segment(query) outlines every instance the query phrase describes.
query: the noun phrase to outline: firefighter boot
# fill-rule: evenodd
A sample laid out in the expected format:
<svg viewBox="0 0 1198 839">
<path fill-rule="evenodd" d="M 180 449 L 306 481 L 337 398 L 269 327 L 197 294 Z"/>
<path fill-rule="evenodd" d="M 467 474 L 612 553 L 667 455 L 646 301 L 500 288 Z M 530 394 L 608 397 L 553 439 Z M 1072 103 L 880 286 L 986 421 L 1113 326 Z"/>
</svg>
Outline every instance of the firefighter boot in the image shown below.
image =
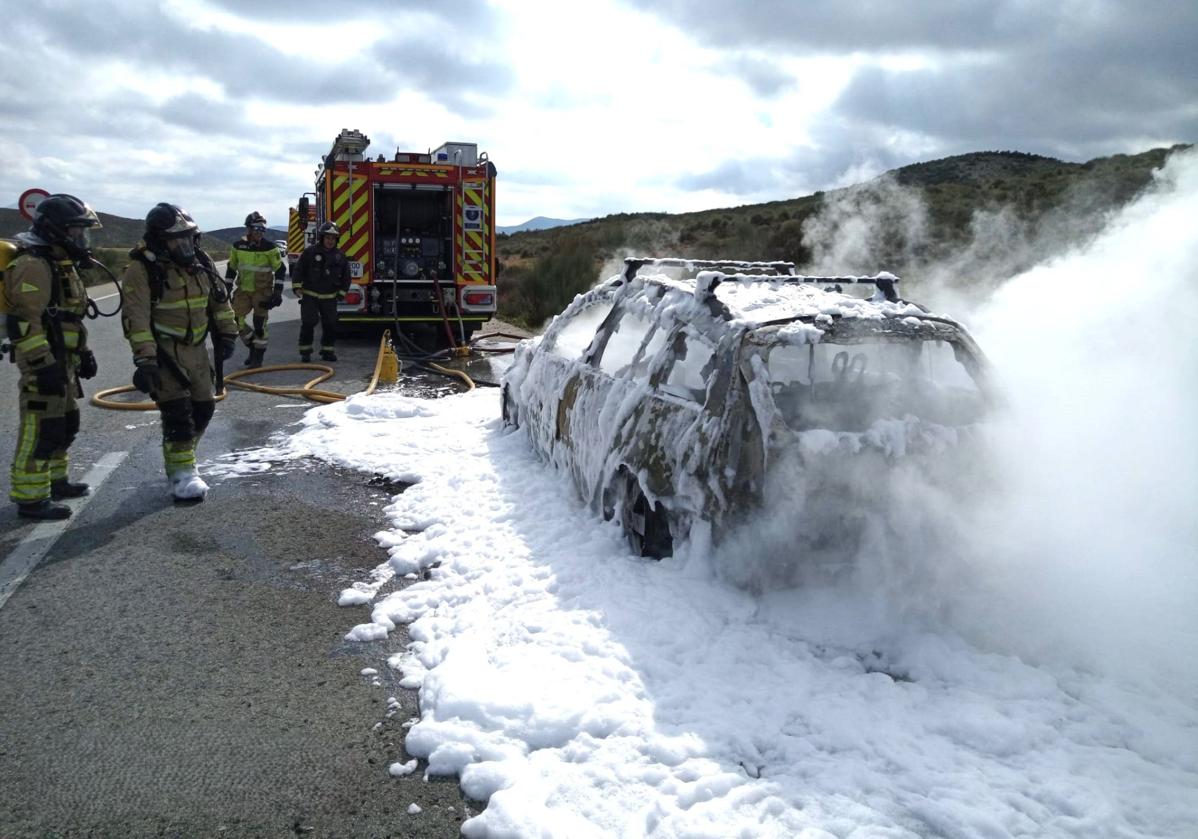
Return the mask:
<svg viewBox="0 0 1198 839">
<path fill-rule="evenodd" d="M 302 363 L 311 363 L 311 351 L 300 351 L 300 359 Z"/>
<path fill-rule="evenodd" d="M 49 499 L 43 499 L 38 501 L 18 504 L 18 513 L 20 517 L 39 520 L 63 520 L 71 517 L 71 509 L 64 505 L 52 503 Z"/>
<path fill-rule="evenodd" d="M 325 361 L 334 362 L 338 361 L 335 351 L 331 348 L 326 349 L 322 349 L 320 353 L 320 358 Z"/>
<path fill-rule="evenodd" d="M 174 473 L 169 479 L 170 480 L 173 499 L 177 502 L 186 504 L 199 503 L 204 500 L 209 487 L 200 477 L 195 467 L 191 466 Z"/>
<path fill-rule="evenodd" d="M 88 484 L 79 482 L 72 482 L 65 478 L 56 480 L 51 483 L 51 499 L 56 501 L 61 499 L 76 498 L 88 495 L 90 492 L 90 487 Z"/>
<path fill-rule="evenodd" d="M 257 368 L 262 366 L 265 350 L 264 348 L 252 347 L 245 363 L 245 367 L 250 368 Z"/>
</svg>

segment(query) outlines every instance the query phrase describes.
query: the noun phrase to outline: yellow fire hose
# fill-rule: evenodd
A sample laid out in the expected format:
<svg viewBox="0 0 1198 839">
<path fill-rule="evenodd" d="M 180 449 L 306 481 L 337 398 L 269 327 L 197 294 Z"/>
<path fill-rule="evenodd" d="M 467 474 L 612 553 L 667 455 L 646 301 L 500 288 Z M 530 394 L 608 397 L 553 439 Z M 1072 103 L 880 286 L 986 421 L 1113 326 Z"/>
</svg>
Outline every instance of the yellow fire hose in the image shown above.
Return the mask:
<svg viewBox="0 0 1198 839">
<path fill-rule="evenodd" d="M 444 367 L 432 362 L 425 362 L 427 366 L 445 375 L 462 379 L 467 386 L 467 390 L 471 390 L 475 389 L 475 384 L 468 374 L 462 371 Z"/>
<path fill-rule="evenodd" d="M 300 396 L 317 402 L 330 403 L 346 399 L 348 395 L 319 389 L 314 386 L 334 376 L 334 369 L 326 365 L 306 363 L 293 363 L 253 368 L 234 372 L 225 377 L 226 389 L 215 397 L 215 401 L 222 401 L 227 395 L 229 387 L 280 396 Z M 388 329 L 382 336 L 373 374 L 364 394 L 372 394 L 380 382 L 393 383 L 398 379 L 399 363 L 390 343 L 390 334 Z M 281 387 L 260 385 L 239 380 L 244 377 L 260 373 L 286 371 L 290 370 L 312 370 L 320 373 L 301 387 Z M 90 402 L 97 407 L 116 410 L 152 410 L 158 407 L 154 401 L 133 402 L 108 399 L 112 395 L 136 391 L 132 384 L 98 391 L 92 396 Z M 461 373 L 471 387 L 473 383 Z M 445 369 L 446 374 L 458 372 Z"/>
</svg>

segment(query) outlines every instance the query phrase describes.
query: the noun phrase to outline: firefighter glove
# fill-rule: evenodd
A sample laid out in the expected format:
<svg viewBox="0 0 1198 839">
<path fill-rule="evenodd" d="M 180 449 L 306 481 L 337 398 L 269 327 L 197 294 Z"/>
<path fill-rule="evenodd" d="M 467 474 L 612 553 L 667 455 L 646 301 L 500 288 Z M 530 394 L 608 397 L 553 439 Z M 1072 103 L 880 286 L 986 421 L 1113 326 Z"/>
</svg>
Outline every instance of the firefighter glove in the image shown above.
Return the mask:
<svg viewBox="0 0 1198 839">
<path fill-rule="evenodd" d="M 302 287 L 297 286 L 293 286 L 292 289 L 294 296 L 298 299 L 302 299 L 303 293 Z"/>
<path fill-rule="evenodd" d="M 276 284 L 274 287 L 274 292 L 267 302 L 267 308 L 270 309 L 276 308 L 282 304 L 282 285 Z"/>
<path fill-rule="evenodd" d="M 56 363 L 52 363 L 35 371 L 37 389 L 40 395 L 47 396 L 66 396 L 66 377 L 61 367 Z"/>
<path fill-rule="evenodd" d="M 77 371 L 80 378 L 85 379 L 92 379 L 98 372 L 98 366 L 97 361 L 93 352 L 85 349 L 79 353 L 79 361 Z"/>
<path fill-rule="evenodd" d="M 136 389 L 155 398 L 161 386 L 161 375 L 157 363 L 152 360 L 138 361 L 133 377 L 132 382 Z"/>
<path fill-rule="evenodd" d="M 347 297 L 348 290 L 343 288 L 337 290 L 336 297 L 338 301 L 342 301 Z"/>
<path fill-rule="evenodd" d="M 236 338 L 229 336 L 220 338 L 219 345 L 220 356 L 222 360 L 228 360 L 234 353 L 236 345 Z"/>
</svg>

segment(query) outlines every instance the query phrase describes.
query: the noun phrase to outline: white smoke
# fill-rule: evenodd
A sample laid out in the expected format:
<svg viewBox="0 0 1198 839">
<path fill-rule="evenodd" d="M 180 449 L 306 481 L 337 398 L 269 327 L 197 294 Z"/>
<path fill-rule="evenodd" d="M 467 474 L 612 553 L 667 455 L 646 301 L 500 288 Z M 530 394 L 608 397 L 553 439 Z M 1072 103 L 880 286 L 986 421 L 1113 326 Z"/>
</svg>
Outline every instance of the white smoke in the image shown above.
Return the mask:
<svg viewBox="0 0 1198 839">
<path fill-rule="evenodd" d="M 1151 191 L 1120 214 L 1092 244 L 1011 279 L 976 316 L 974 331 L 993 363 L 1008 406 L 994 429 L 994 452 L 1001 466 L 1001 489 L 987 509 L 986 528 L 972 540 L 989 584 L 986 606 L 974 614 L 970 625 L 1016 649 L 1040 656 L 1066 656 L 1079 664 L 1106 669 L 1167 670 L 1198 682 L 1198 154 L 1174 155 Z"/>
<path fill-rule="evenodd" d="M 987 456 L 973 465 L 944 463 L 931 481 L 925 467 L 895 469 L 847 510 L 873 508 L 878 523 L 857 548 L 856 569 L 846 586 L 870 602 L 869 620 L 930 622 L 956 630 L 984 647 L 1037 661 L 1143 678 L 1153 676 L 1198 692 L 1198 153 L 1174 156 L 1150 191 L 1113 218 L 1105 230 L 1086 245 L 1010 279 L 966 322 L 991 360 L 1003 404 L 985 431 Z M 730 537 L 714 558 L 724 577 L 758 591 L 785 585 L 808 586 L 822 582 L 816 568 L 795 566 L 796 524 L 812 507 L 807 503 L 796 517 L 793 492 L 810 486 L 813 475 L 790 473 L 789 493 L 775 486 L 770 508 Z M 825 250 L 848 260 L 872 234 L 855 224 L 839 228 L 850 238 Z M 997 218 L 1001 229 L 984 235 L 984 242 L 1000 241 L 1010 227 Z"/>
</svg>

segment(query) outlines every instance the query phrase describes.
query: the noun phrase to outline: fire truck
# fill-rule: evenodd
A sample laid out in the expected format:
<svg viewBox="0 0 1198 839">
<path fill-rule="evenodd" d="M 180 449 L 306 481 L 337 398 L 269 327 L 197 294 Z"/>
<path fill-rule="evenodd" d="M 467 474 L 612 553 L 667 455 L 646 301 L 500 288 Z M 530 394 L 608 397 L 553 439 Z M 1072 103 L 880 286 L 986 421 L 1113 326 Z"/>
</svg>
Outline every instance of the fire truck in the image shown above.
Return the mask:
<svg viewBox="0 0 1198 839">
<path fill-rule="evenodd" d="M 389 159 L 380 153 L 374 160 L 365 154 L 370 139 L 357 130 L 342 130 L 316 172 L 315 192 L 302 195 L 289 215 L 288 256 L 292 264 L 304 247 L 314 242 L 317 228 L 329 220 L 341 229 L 340 247 L 349 257 L 353 286 L 338 307 L 340 322 L 392 324 L 401 329 L 421 324 L 433 325 L 440 340 L 464 346 L 473 332 L 495 314 L 497 302 L 494 209 L 496 168 L 474 143 L 448 142 L 427 153 L 397 152 Z"/>
</svg>

